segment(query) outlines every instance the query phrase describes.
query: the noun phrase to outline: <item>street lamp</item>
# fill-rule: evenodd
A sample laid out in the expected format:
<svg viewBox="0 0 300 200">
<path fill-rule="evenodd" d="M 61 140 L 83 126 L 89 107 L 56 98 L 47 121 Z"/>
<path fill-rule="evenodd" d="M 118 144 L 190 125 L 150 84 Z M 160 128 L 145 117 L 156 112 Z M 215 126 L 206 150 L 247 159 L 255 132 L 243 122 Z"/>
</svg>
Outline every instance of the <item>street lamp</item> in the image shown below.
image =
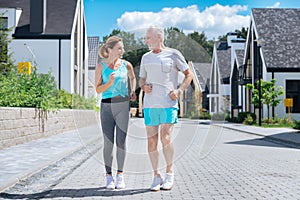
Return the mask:
<svg viewBox="0 0 300 200">
<path fill-rule="evenodd" d="M 261 74 L 262 76 L 261 69 L 262 67 L 261 66 L 260 51 L 261 45 L 258 44 L 258 53 L 257 57 L 258 59 L 258 63 L 259 69 L 258 70 L 259 74 L 258 72 L 259 84 L 259 126 L 263 125 L 262 124 L 262 115 L 261 110 L 262 112 L 261 108 L 262 110 L 261 99 Z"/>
<path fill-rule="evenodd" d="M 257 54 L 256 59 L 257 57 L 257 62 L 256 62 L 258 66 L 258 80 L 259 78 L 258 82 L 259 98 L 258 96 L 259 100 L 259 114 L 258 121 L 260 127 L 262 124 L 262 113 L 261 96 L 262 98 L 261 90 L 261 86 L 262 70 L 262 64 L 261 60 L 260 51 L 262 45 L 264 41 L 265 40 L 259 39 L 255 39 L 257 40 L 253 40 L 256 42 L 257 46 Z"/>
</svg>

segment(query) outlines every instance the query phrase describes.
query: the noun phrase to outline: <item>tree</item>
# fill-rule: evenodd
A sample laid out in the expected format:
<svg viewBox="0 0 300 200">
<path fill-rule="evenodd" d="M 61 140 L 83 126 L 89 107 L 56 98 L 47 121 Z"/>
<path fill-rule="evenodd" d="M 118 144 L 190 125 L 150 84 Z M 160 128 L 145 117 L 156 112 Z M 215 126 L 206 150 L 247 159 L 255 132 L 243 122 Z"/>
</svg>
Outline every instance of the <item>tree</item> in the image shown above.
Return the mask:
<svg viewBox="0 0 300 200">
<path fill-rule="evenodd" d="M 9 53 L 9 44 L 11 41 L 11 39 L 9 37 L 9 35 L 12 29 L 7 27 L 7 18 L 3 17 L 4 14 L 0 14 L 0 73 L 5 74 L 16 69 L 16 67 L 14 64 L 11 53 Z"/>
<path fill-rule="evenodd" d="M 201 45 L 195 40 L 190 37 L 187 36 L 181 31 L 177 28 L 172 27 L 170 28 L 165 29 L 165 45 L 168 47 L 173 48 L 178 50 L 182 53 L 186 60 L 195 62 L 199 62 L 206 63 L 211 61 L 211 57 L 209 53 L 204 49 L 202 45 Z"/>
<path fill-rule="evenodd" d="M 247 37 L 248 28 L 242 27 L 242 29 L 240 30 L 236 29 L 235 32 L 237 33 L 237 37 L 239 38 L 243 38 L 246 39 Z"/>
<path fill-rule="evenodd" d="M 108 37 L 113 36 L 117 36 L 121 38 L 122 38 L 125 50 L 125 52 L 123 56 L 124 59 L 130 61 L 134 68 L 140 65 L 140 63 L 142 55 L 148 51 L 148 49 L 144 43 L 142 38 L 136 38 L 134 33 L 127 32 L 118 30 L 119 29 L 114 29 L 110 35 L 106 36 L 103 37 L 104 42 Z"/>
<path fill-rule="evenodd" d="M 227 35 L 223 35 L 218 37 L 218 41 L 227 41 Z"/>
<path fill-rule="evenodd" d="M 121 31 L 118 29 L 114 29 L 110 35 L 102 37 L 105 42 L 109 37 L 113 36 L 117 36 L 123 39 L 123 43 L 124 45 L 125 51 L 135 50 L 139 48 L 139 46 L 144 46 L 139 41 L 135 39 L 135 34 L 133 33 L 122 31 Z"/>
<path fill-rule="evenodd" d="M 203 31 L 200 35 L 199 33 L 194 31 L 193 33 L 188 34 L 188 38 L 189 37 L 194 40 L 206 50 L 211 57 L 212 57 L 214 42 L 215 41 L 209 40 L 207 40 L 207 38 L 204 32 Z"/>
<path fill-rule="evenodd" d="M 240 30 L 237 29 L 233 32 L 237 33 L 237 38 L 241 38 L 246 39 L 247 37 L 248 28 L 242 27 L 242 29 Z M 218 41 L 227 41 L 227 35 L 228 34 L 224 35 L 218 37 Z"/>
<path fill-rule="evenodd" d="M 267 105 L 268 117 L 268 122 L 269 120 L 269 116 L 270 106 L 275 107 L 283 100 L 279 98 L 279 97 L 284 94 L 284 90 L 282 86 L 275 86 L 276 81 L 277 80 L 273 79 L 269 82 L 265 81 L 262 79 L 260 81 L 261 82 L 260 87 L 259 86 L 259 81 L 257 81 L 256 83 L 256 87 L 252 84 L 246 84 L 246 87 L 250 90 L 252 91 L 252 102 L 255 106 L 259 106 L 259 88 L 261 89 L 261 104 L 266 105 Z"/>
</svg>

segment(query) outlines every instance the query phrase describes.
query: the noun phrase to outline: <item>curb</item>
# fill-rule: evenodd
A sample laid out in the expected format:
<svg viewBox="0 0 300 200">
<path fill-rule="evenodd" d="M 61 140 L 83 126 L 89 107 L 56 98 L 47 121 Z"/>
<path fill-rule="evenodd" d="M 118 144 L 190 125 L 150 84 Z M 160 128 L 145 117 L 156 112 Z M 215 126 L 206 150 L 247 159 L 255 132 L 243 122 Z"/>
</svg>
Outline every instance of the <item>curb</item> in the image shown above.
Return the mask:
<svg viewBox="0 0 300 200">
<path fill-rule="evenodd" d="M 300 143 L 298 142 L 293 141 L 289 140 L 283 140 L 285 139 L 275 137 L 262 134 L 258 133 L 255 133 L 250 131 L 238 129 L 230 127 L 225 126 L 221 126 L 224 128 L 237 131 L 242 132 L 248 134 L 259 136 L 265 138 L 263 139 L 268 139 L 274 141 L 274 142 L 276 141 L 277 142 L 284 143 L 284 144 L 294 148 L 300 149 Z M 213 125 L 220 126 L 222 125 L 213 124 Z M 300 133 L 299 136 L 300 138 Z"/>
<path fill-rule="evenodd" d="M 48 167 L 71 155 L 79 151 L 85 147 L 80 146 L 70 151 L 62 153 L 62 154 L 58 156 L 54 159 L 50 161 L 46 162 L 39 166 L 26 172 L 25 174 L 19 177 L 17 177 L 15 181 L 12 181 L 0 187 L 0 193 L 13 187 L 19 183 L 20 182 L 30 178 L 31 177 L 47 168 Z"/>
</svg>

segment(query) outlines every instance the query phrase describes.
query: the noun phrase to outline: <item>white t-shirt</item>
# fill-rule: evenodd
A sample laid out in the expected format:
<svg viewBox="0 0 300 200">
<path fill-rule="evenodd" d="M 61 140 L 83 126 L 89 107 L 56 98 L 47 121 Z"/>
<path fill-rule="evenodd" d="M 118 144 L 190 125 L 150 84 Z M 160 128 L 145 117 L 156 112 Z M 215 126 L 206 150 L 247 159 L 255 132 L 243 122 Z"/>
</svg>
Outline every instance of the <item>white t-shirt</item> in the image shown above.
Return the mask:
<svg viewBox="0 0 300 200">
<path fill-rule="evenodd" d="M 156 54 L 151 51 L 143 55 L 141 62 L 140 71 L 139 76 L 146 79 L 146 83 L 152 84 L 152 92 L 149 94 L 145 94 L 143 104 L 143 108 L 169 108 L 173 107 L 178 108 L 178 100 L 171 100 L 169 96 L 169 92 L 173 90 L 177 89 L 178 83 L 178 72 L 187 70 L 189 68 L 182 54 L 178 50 L 170 48 L 164 48 L 161 52 Z"/>
</svg>

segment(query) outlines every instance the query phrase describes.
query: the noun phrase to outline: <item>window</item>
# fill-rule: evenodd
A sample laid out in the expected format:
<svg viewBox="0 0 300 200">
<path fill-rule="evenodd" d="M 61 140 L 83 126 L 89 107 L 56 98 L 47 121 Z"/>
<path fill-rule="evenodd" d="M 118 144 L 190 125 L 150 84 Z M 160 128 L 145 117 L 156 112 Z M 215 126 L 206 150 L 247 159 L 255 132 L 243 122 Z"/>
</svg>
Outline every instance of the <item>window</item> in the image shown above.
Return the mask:
<svg viewBox="0 0 300 200">
<path fill-rule="evenodd" d="M 7 62 L 7 48 L 8 48 L 6 39 L 7 35 L 8 22 L 8 18 L 6 17 L 0 17 L 0 62 Z"/>
<path fill-rule="evenodd" d="M 293 98 L 293 107 L 291 109 L 291 113 L 300 113 L 300 80 L 286 80 L 286 98 Z M 286 111 L 287 112 L 288 112 L 287 108 Z"/>
<path fill-rule="evenodd" d="M 1 30 L 7 30 L 8 26 L 8 17 L 0 17 L 0 26 Z"/>
</svg>

